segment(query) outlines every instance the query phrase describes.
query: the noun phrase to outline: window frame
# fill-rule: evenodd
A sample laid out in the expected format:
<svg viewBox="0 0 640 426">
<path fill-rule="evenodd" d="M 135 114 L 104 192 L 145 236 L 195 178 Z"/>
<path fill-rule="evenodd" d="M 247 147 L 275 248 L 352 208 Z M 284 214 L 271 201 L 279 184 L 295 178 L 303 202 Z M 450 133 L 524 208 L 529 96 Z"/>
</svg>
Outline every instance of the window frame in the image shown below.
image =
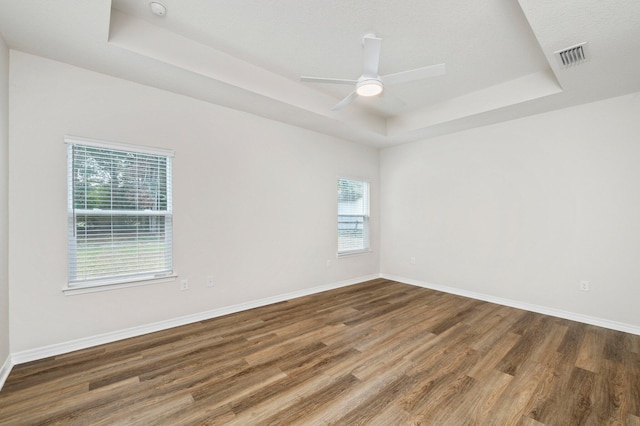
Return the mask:
<svg viewBox="0 0 640 426">
<path fill-rule="evenodd" d="M 67 214 L 68 218 L 67 235 L 67 284 L 62 290 L 66 293 L 82 293 L 170 281 L 175 280 L 173 248 L 173 189 L 172 176 L 174 151 L 165 149 L 71 136 L 65 136 L 64 141 L 67 146 Z M 73 177 L 74 163 L 74 146 L 81 146 L 129 153 L 149 155 L 164 157 L 166 161 L 164 173 L 166 180 L 166 210 L 122 210 L 112 209 L 98 210 L 76 209 Z M 165 239 L 165 244 L 170 245 L 158 259 L 164 256 L 166 268 L 144 272 L 138 271 L 120 275 L 114 274 L 86 279 L 78 279 L 74 272 L 76 252 L 72 245 L 77 243 L 76 236 L 76 217 L 79 211 L 86 214 L 89 212 L 94 216 L 114 217 L 119 215 L 136 216 L 156 216 L 164 218 L 162 229 Z M 136 247 L 139 247 L 140 241 L 136 239 Z"/>
<path fill-rule="evenodd" d="M 336 242 L 337 244 L 336 257 L 343 257 L 371 253 L 371 228 L 370 224 L 371 212 L 371 184 L 370 180 L 356 177 L 338 176 L 336 180 L 337 185 L 339 186 L 341 181 L 348 181 L 360 183 L 365 185 L 366 191 L 363 196 L 365 197 L 365 204 L 363 214 L 345 214 L 340 212 L 340 200 L 338 195 L 336 201 L 337 218 L 336 226 L 337 238 Z M 363 248 L 341 250 L 340 245 L 340 218 L 346 216 L 358 218 L 362 217 L 363 233 Z"/>
</svg>

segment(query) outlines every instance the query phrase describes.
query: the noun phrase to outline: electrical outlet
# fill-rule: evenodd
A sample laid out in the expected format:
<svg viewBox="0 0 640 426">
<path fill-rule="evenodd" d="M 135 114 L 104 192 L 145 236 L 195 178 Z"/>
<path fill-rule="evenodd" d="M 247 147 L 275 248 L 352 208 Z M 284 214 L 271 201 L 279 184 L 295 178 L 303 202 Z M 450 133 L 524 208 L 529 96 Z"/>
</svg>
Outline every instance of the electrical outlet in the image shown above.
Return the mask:
<svg viewBox="0 0 640 426">
<path fill-rule="evenodd" d="M 580 290 L 583 291 L 588 292 L 590 289 L 589 282 L 587 281 L 582 280 L 581 282 L 580 280 Z"/>
<path fill-rule="evenodd" d="M 326 262 L 326 266 L 327 268 L 331 266 L 331 260 L 327 260 Z"/>
<path fill-rule="evenodd" d="M 185 279 L 181 281 L 181 290 L 184 291 L 189 289 L 188 282 L 189 281 Z"/>
<path fill-rule="evenodd" d="M 208 276 L 206 279 L 207 287 L 214 287 L 214 278 L 212 276 Z"/>
<path fill-rule="evenodd" d="M 411 265 L 415 265 L 416 263 L 416 258 L 417 257 L 414 256 L 410 257 L 410 263 Z"/>
</svg>

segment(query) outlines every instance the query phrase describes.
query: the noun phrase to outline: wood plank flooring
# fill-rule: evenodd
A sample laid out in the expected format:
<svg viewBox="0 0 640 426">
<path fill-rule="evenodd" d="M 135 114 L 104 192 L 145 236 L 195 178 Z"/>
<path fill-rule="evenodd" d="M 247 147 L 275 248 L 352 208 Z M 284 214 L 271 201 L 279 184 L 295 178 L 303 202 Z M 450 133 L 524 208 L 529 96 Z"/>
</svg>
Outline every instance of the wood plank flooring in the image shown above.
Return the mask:
<svg viewBox="0 0 640 426">
<path fill-rule="evenodd" d="M 0 394 L 0 424 L 155 425 L 227 424 L 374 425 L 602 425 L 607 424 L 640 425 L 640 336 L 610 330 L 380 279 L 55 357 L 15 366 Z"/>
</svg>

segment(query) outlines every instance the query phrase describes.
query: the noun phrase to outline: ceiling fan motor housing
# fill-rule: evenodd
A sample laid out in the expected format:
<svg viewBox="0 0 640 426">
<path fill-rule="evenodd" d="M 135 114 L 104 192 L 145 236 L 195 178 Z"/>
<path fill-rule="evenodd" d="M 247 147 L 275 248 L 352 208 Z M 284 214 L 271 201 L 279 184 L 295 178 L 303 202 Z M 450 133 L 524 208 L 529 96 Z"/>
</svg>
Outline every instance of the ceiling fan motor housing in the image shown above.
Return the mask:
<svg viewBox="0 0 640 426">
<path fill-rule="evenodd" d="M 356 92 L 359 96 L 363 96 L 367 97 L 379 95 L 383 90 L 383 84 L 380 78 L 374 77 L 361 76 L 358 80 L 356 87 Z"/>
</svg>

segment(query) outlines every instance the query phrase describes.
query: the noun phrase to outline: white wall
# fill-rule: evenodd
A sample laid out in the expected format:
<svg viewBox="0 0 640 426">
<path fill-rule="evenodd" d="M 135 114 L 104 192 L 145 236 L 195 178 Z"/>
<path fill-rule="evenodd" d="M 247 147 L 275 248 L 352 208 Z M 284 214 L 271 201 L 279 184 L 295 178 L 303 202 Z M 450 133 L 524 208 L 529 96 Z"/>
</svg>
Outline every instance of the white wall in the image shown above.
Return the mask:
<svg viewBox="0 0 640 426">
<path fill-rule="evenodd" d="M 8 155 L 9 133 L 8 129 L 9 111 L 9 50 L 0 34 L 0 388 L 2 379 L 2 366 L 8 358 L 10 352 L 9 331 L 9 314 L 8 257 L 8 184 Z"/>
<path fill-rule="evenodd" d="M 133 327 L 377 273 L 379 269 L 377 219 L 373 214 L 373 254 L 336 259 L 336 177 L 342 175 L 362 177 L 372 180 L 372 211 L 377 213 L 378 161 L 377 150 L 166 92 L 12 50 L 10 68 L 10 220 L 11 352 L 16 352 Z M 61 293 L 67 278 L 66 264 L 66 147 L 63 141 L 64 134 L 174 149 L 174 243 L 175 269 L 180 277 L 176 282 L 71 296 Z M 191 290 L 179 291 L 179 280 L 188 277 Z M 205 288 L 206 275 L 214 276 L 215 288 Z"/>
<path fill-rule="evenodd" d="M 0 265 L 10 284 L 9 321 L 5 296 L 0 325 L 0 361 L 9 351 L 18 352 L 120 330 L 377 273 L 382 273 L 640 326 L 640 261 L 640 191 L 636 188 L 640 179 L 640 94 L 634 94 L 383 150 L 379 158 L 377 150 L 23 53 L 10 52 L 9 200 L 7 194 L 6 134 L 0 133 L 0 209 L 8 204 L 9 264 L 6 244 L 0 245 Z M 175 266 L 180 278 L 175 282 L 66 297 L 61 290 L 66 282 L 66 159 L 65 134 L 174 149 Z M 335 258 L 336 176 L 362 177 L 372 181 L 372 255 Z M 7 88 L 7 48 L 0 42 L 0 91 Z M 0 102 L 0 127 L 6 131 L 7 102 Z M 591 292 L 578 292 L 579 280 L 590 280 Z M 191 289 L 181 293 L 178 280 L 188 277 Z M 6 242 L 7 214 L 0 221 L 0 234 Z M 214 289 L 204 287 L 206 275 L 215 277 Z M 0 274 L 0 296 L 7 295 L 6 281 Z M 378 238 L 378 211 L 383 238 Z"/>
<path fill-rule="evenodd" d="M 381 273 L 561 310 L 582 315 L 640 326 L 640 115 L 640 94 L 633 94 L 388 149 L 381 152 L 380 192 L 381 206 Z M 579 280 L 589 280 L 591 292 L 579 292 Z M 415 266 L 409 261 L 415 256 Z"/>
</svg>

